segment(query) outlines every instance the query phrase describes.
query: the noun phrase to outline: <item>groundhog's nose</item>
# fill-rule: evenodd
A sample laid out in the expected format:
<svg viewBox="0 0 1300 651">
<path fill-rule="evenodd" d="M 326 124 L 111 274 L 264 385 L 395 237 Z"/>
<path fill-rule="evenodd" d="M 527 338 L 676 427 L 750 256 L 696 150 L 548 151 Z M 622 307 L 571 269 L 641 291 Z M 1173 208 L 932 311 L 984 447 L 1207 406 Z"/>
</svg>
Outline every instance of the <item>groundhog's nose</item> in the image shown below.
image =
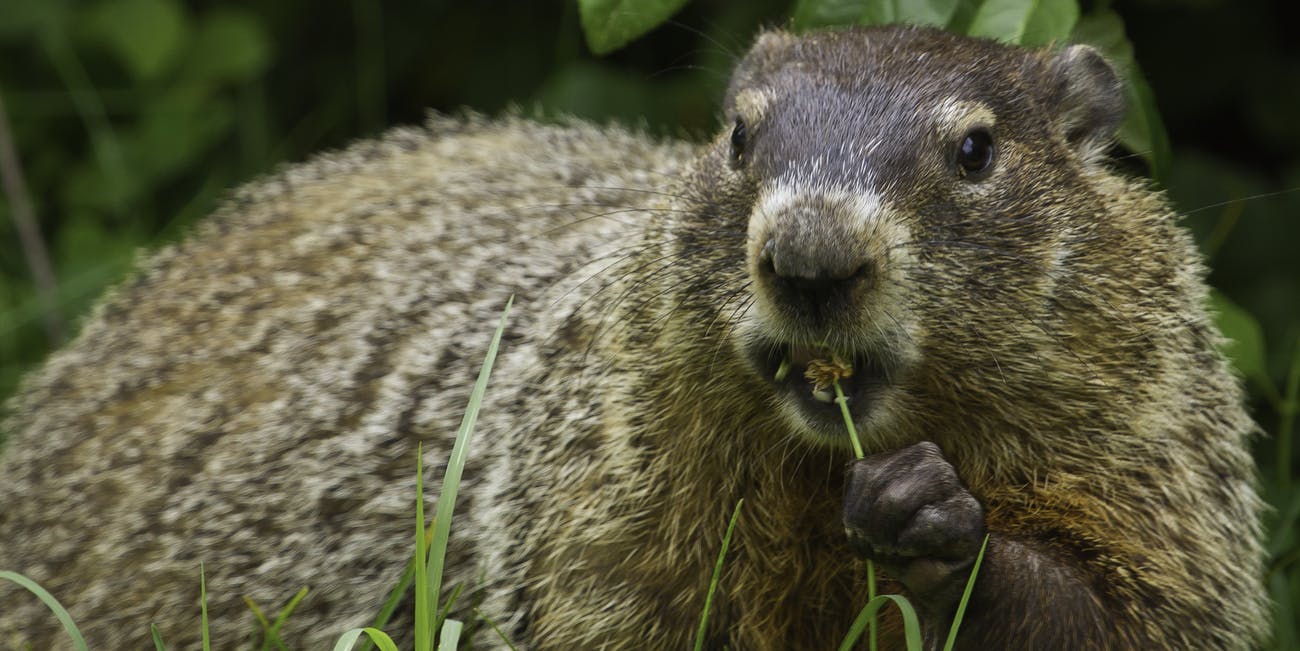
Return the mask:
<svg viewBox="0 0 1300 651">
<path fill-rule="evenodd" d="M 811 325 L 821 326 L 843 314 L 852 312 L 864 292 L 869 289 L 876 275 L 876 264 L 866 255 L 856 250 L 851 239 L 834 236 L 810 236 L 800 233 L 774 235 L 767 240 L 760 253 L 758 261 L 759 279 L 765 290 L 771 292 L 774 301 Z"/>
</svg>

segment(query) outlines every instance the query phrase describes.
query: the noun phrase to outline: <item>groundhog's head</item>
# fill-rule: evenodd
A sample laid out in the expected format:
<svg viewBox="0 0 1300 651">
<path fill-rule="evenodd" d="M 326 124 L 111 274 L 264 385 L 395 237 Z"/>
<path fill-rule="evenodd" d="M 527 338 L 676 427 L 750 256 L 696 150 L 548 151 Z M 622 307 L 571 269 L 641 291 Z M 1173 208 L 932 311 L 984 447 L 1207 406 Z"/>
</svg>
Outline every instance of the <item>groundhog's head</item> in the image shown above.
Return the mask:
<svg viewBox="0 0 1300 651">
<path fill-rule="evenodd" d="M 765 33 L 738 66 L 726 97 L 724 127 L 704 161 L 709 218 L 746 233 L 744 261 L 752 302 L 732 314 L 734 344 L 770 386 L 785 416 L 815 439 L 844 441 L 844 424 L 831 389 L 818 387 L 804 375 L 809 362 L 839 355 L 854 371 L 842 384 L 857 423 L 866 429 L 887 427 L 908 411 L 930 406 L 910 399 L 925 391 L 919 379 L 951 374 L 955 381 L 974 366 L 997 378 L 1001 345 L 1026 341 L 1038 318 L 1059 312 L 1054 292 L 1066 274 L 1074 240 L 1095 226 L 1103 209 L 1089 180 L 1123 114 L 1122 89 L 1117 75 L 1096 51 L 1084 45 L 1037 51 L 959 37 L 934 30 L 896 27 L 826 32 L 800 38 L 781 31 Z M 1019 365 L 1026 355 L 1014 355 L 1000 363 Z"/>
</svg>

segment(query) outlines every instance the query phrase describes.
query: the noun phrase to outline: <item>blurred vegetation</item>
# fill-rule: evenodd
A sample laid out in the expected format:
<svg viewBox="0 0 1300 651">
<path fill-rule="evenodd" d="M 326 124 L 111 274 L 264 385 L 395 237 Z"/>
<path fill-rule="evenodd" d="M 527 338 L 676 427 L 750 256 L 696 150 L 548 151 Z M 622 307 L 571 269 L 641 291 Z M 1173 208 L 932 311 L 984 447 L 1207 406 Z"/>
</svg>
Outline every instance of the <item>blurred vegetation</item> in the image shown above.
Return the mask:
<svg viewBox="0 0 1300 651">
<path fill-rule="evenodd" d="M 703 138 L 716 126 L 716 107 L 731 65 L 759 26 L 786 24 L 792 14 L 802 23 L 837 22 L 849 17 L 815 13 L 856 2 L 677 0 L 655 2 L 674 19 L 618 50 L 637 30 L 592 45 L 613 53 L 596 58 L 582 38 L 583 22 L 618 17 L 618 0 L 583 0 L 607 14 L 580 13 L 574 0 L 401 1 L 9 0 L 0 7 L 0 97 L 32 209 L 55 278 L 48 310 L 41 298 L 29 247 L 19 239 L 20 204 L 10 184 L 0 205 L 0 399 L 11 393 L 19 377 L 70 331 L 99 294 L 125 273 L 139 251 L 179 237 L 232 187 L 275 167 L 396 124 L 420 122 L 425 109 L 498 112 L 513 104 L 544 116 L 567 114 L 637 124 L 659 134 Z M 1259 0 L 1131 0 L 1113 5 L 1086 1 L 1074 36 L 1092 42 L 1127 32 L 1109 51 L 1129 46 L 1150 87 L 1136 86 L 1129 98 L 1142 111 L 1154 96 L 1158 110 L 1142 116 L 1150 128 L 1163 119 L 1172 156 L 1162 156 L 1161 129 L 1148 128 L 1146 145 L 1131 133 L 1124 140 L 1139 157 L 1123 159 L 1139 173 L 1156 172 L 1209 257 L 1224 329 L 1237 341 L 1231 350 L 1251 389 L 1255 416 L 1272 436 L 1258 442 L 1257 456 L 1272 512 L 1273 594 L 1282 602 L 1278 646 L 1298 649 L 1295 612 L 1300 606 L 1300 546 L 1294 531 L 1300 504 L 1296 450 L 1288 448 L 1300 373 L 1300 215 L 1300 45 L 1288 31 L 1300 21 L 1300 4 Z"/>
</svg>

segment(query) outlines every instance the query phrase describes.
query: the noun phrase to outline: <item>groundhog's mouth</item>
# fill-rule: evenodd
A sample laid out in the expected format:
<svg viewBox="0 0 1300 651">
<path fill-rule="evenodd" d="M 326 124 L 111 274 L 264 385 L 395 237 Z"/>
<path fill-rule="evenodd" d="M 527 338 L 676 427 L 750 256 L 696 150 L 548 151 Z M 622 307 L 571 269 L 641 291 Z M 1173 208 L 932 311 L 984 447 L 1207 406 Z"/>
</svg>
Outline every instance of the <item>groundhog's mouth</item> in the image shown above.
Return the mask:
<svg viewBox="0 0 1300 651">
<path fill-rule="evenodd" d="M 760 374 L 776 387 L 780 395 L 796 405 L 808 424 L 823 434 L 837 438 L 847 434 L 838 398 L 841 392 L 856 424 L 865 420 L 875 402 L 892 382 L 892 367 L 878 357 L 862 353 L 845 354 L 820 346 L 811 346 L 766 340 L 751 347 L 753 361 Z M 832 379 L 839 382 L 839 394 L 835 389 Z"/>
</svg>

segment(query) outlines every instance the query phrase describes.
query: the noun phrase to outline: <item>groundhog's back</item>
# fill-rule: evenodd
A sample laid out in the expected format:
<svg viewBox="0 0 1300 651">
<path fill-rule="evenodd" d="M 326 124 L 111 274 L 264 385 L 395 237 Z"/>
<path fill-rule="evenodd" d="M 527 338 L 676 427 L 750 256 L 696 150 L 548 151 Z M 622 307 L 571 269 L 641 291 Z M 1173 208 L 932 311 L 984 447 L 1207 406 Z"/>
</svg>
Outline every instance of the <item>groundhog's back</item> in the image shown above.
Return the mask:
<svg viewBox="0 0 1300 651">
<path fill-rule="evenodd" d="M 581 125 L 544 126 L 518 119 L 492 121 L 434 118 L 424 129 L 406 128 L 287 169 L 240 191 L 188 238 L 153 255 L 88 318 L 79 337 L 25 382 L 4 425 L 10 437 L 0 468 L 0 568 L 22 572 L 52 592 L 68 608 L 94 648 L 138 648 L 147 644 L 149 623 L 158 622 L 169 645 L 184 647 L 197 642 L 199 563 L 205 561 L 215 647 L 232 648 L 246 638 L 252 620 L 241 596 L 276 611 L 303 585 L 313 589 L 284 637 L 320 649 L 343 629 L 369 623 L 408 555 L 414 484 L 414 440 L 424 439 L 426 459 L 443 459 L 489 336 L 509 293 L 518 295 L 510 336 L 498 368 L 510 369 L 513 351 L 526 351 L 532 323 L 566 295 L 637 226 L 635 208 L 655 202 L 654 188 L 692 154 L 685 145 L 655 143 L 626 131 Z M 25 641 L 43 649 L 68 645 L 54 618 L 31 594 L 0 581 L 0 649 Z M 293 630 L 295 621 L 329 623 L 314 633 Z M 461 567 L 472 565 L 468 550 L 451 550 Z M 458 507 L 472 509 L 472 489 Z"/>
</svg>

